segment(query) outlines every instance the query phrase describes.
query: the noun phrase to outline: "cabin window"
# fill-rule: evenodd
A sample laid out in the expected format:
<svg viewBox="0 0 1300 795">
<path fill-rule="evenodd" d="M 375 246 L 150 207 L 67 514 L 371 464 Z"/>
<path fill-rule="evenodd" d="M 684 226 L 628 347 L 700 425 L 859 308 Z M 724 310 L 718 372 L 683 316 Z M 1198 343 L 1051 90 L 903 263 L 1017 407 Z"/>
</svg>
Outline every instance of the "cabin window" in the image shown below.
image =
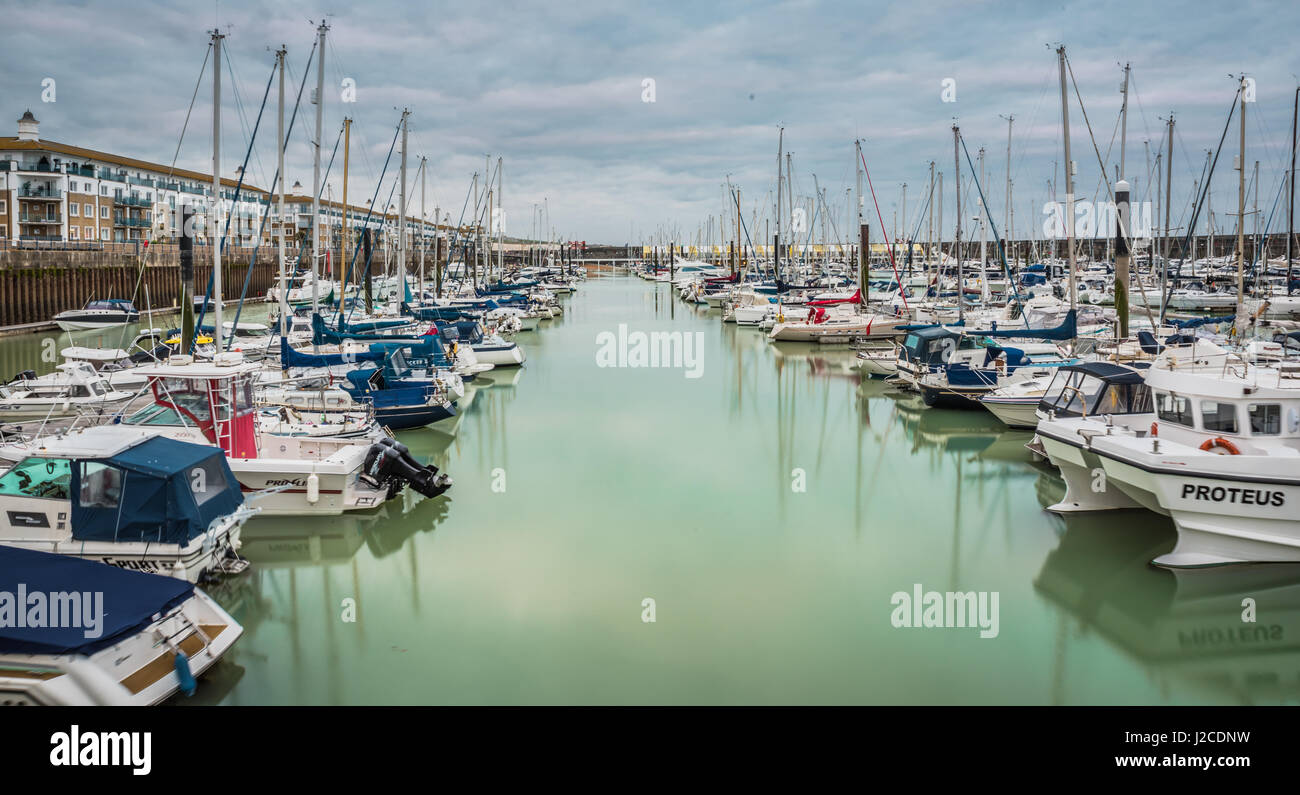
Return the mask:
<svg viewBox="0 0 1300 795">
<path fill-rule="evenodd" d="M 1190 401 L 1186 398 L 1169 393 L 1156 393 L 1156 400 L 1157 417 L 1161 420 L 1194 428 L 1194 420 Z"/>
<path fill-rule="evenodd" d="M 1200 405 L 1202 420 L 1203 430 L 1235 434 L 1238 430 L 1235 404 L 1210 401 L 1202 401 Z"/>
<path fill-rule="evenodd" d="M 98 462 L 88 462 L 83 465 L 80 483 L 80 492 L 78 502 L 80 507 L 116 509 L 119 507 L 123 481 L 123 472 L 117 468 Z"/>
<path fill-rule="evenodd" d="M 225 492 L 228 488 L 223 469 L 220 465 L 221 458 L 213 457 L 191 467 L 188 473 L 190 488 L 198 505 L 202 505 L 214 497 Z"/>
<path fill-rule="evenodd" d="M 1253 435 L 1277 435 L 1281 433 L 1281 406 L 1277 404 L 1250 404 L 1247 409 L 1250 420 L 1251 431 Z"/>
<path fill-rule="evenodd" d="M 0 494 L 51 499 L 69 499 L 71 476 L 70 461 L 67 459 L 32 457 L 23 460 L 0 478 Z"/>
</svg>

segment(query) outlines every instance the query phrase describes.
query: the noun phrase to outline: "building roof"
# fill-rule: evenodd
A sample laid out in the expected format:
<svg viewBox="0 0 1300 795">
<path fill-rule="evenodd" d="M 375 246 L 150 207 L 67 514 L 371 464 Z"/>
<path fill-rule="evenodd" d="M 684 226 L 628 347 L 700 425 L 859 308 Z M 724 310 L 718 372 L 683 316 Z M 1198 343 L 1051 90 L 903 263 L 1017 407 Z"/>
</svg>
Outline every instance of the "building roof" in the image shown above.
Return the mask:
<svg viewBox="0 0 1300 795">
<path fill-rule="evenodd" d="M 172 168 L 164 165 L 47 140 L 32 141 L 0 136 L 0 150 L 46 151 L 83 159 L 95 160 L 130 168 L 139 169 L 162 174 L 169 174 L 174 177 L 199 181 L 205 184 L 211 183 L 211 175 L 179 168 Z M 269 195 L 267 191 L 252 185 L 245 181 L 241 189 L 264 195 Z M 223 186 L 234 188 L 238 183 L 236 179 L 222 178 L 221 182 Z M 29 110 L 25 117 L 31 115 Z"/>
</svg>

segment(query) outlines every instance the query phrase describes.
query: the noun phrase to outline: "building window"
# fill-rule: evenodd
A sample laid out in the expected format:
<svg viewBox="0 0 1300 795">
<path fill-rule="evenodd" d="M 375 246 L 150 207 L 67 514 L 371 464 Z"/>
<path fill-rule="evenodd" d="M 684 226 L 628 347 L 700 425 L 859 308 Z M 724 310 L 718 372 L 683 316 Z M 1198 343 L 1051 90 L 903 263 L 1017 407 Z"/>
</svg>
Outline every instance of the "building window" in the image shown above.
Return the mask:
<svg viewBox="0 0 1300 795">
<path fill-rule="evenodd" d="M 76 227 L 69 227 L 69 239 L 74 241 L 79 239 L 79 229 Z"/>
<path fill-rule="evenodd" d="M 85 217 L 90 218 L 94 218 L 94 206 L 89 203 L 85 203 L 83 207 Z"/>
<path fill-rule="evenodd" d="M 1281 431 L 1281 406 L 1277 404 L 1249 404 L 1248 410 L 1252 435 L 1278 435 Z"/>
<path fill-rule="evenodd" d="M 101 236 L 101 241 L 109 241 L 109 231 L 107 228 L 103 228 L 100 230 Z"/>
<path fill-rule="evenodd" d="M 94 227 L 88 226 L 84 228 L 84 240 L 94 240 Z"/>
<path fill-rule="evenodd" d="M 109 218 L 109 208 L 105 205 L 101 205 L 100 210 L 100 218 L 106 220 Z"/>
<path fill-rule="evenodd" d="M 69 215 L 73 217 L 79 217 L 79 204 L 72 201 L 69 205 Z"/>
<path fill-rule="evenodd" d="M 100 190 L 100 196 L 108 196 L 108 187 L 105 185 L 101 185 Z"/>
<path fill-rule="evenodd" d="M 0 214 L 7 214 L 7 200 L 4 199 L 0 199 Z"/>
</svg>

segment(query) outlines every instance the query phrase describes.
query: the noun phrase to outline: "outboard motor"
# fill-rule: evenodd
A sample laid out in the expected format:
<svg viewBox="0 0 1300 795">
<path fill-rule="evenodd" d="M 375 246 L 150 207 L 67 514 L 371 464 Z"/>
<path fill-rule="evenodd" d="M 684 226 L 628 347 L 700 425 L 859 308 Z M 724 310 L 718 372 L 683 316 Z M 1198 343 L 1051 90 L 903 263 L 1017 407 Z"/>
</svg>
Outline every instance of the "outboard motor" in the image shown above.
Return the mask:
<svg viewBox="0 0 1300 795">
<path fill-rule="evenodd" d="M 447 474 L 440 474 L 437 467 L 421 465 L 411 456 L 407 447 L 394 439 L 385 436 L 370 447 L 363 465 L 365 475 L 378 484 L 388 483 L 391 494 L 395 495 L 402 485 L 408 485 L 426 497 L 438 497 L 451 487 L 453 481 Z"/>
<path fill-rule="evenodd" d="M 5 383 L 10 385 L 19 381 L 32 380 L 37 379 L 37 374 L 32 370 L 25 370 L 20 372 L 19 372 L 11 379 Z"/>
</svg>

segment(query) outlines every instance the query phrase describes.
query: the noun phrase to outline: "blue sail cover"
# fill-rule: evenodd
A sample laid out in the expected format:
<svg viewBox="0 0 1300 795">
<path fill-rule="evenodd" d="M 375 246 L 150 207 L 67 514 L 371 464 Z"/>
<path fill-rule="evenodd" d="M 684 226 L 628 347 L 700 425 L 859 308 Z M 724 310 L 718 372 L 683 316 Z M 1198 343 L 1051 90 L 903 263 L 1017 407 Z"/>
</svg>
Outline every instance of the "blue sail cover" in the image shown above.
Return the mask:
<svg viewBox="0 0 1300 795">
<path fill-rule="evenodd" d="M 152 623 L 155 614 L 165 613 L 191 597 L 195 586 L 184 580 L 128 570 L 71 556 L 0 546 L 0 654 L 92 654 L 137 633 Z M 85 610 L 84 594 L 102 594 L 102 616 L 80 617 L 78 626 L 50 626 L 56 617 L 50 610 L 49 600 L 55 593 L 75 595 Z M 15 626 L 31 623 L 31 594 L 42 593 L 48 602 L 43 626 Z M 97 638 L 86 638 L 87 627 L 95 630 L 95 621 L 100 621 Z M 66 616 L 61 609 L 58 623 L 70 623 L 71 611 Z M 25 604 L 18 604 L 19 587 L 28 595 Z M 24 610 L 24 621 L 17 622 L 17 610 Z M 91 610 L 95 609 L 97 600 L 91 599 Z"/>
<path fill-rule="evenodd" d="M 336 344 L 345 340 L 376 341 L 412 340 L 419 339 L 417 335 L 403 336 L 392 336 L 377 334 L 368 334 L 349 331 L 342 331 L 330 328 L 319 314 L 313 314 L 312 318 L 313 338 L 315 344 Z M 408 325 L 404 320 L 403 325 Z"/>
<path fill-rule="evenodd" d="M 1077 310 L 1071 309 L 1067 313 L 1061 325 L 1053 328 L 1035 329 L 976 330 L 966 331 L 968 335 L 1001 338 L 1015 338 L 1019 339 L 1028 338 L 1056 341 L 1074 339 L 1077 335 Z"/>
<path fill-rule="evenodd" d="M 383 354 L 371 351 L 348 354 L 310 354 L 298 351 L 292 348 L 287 339 L 281 337 L 281 365 L 285 368 L 321 368 L 380 361 L 383 359 Z"/>
<path fill-rule="evenodd" d="M 1227 315 L 1206 316 L 1182 320 L 1169 320 L 1170 324 L 1180 329 L 1185 329 L 1196 328 L 1201 326 L 1235 322 L 1235 314 L 1229 314 Z"/>
<path fill-rule="evenodd" d="M 243 502 L 242 492 L 219 447 L 186 443 L 157 435 L 114 456 L 102 459 L 81 459 L 71 468 L 72 536 L 74 540 L 131 542 L 136 541 L 184 545 L 204 533 L 215 518 L 234 512 Z"/>
</svg>

